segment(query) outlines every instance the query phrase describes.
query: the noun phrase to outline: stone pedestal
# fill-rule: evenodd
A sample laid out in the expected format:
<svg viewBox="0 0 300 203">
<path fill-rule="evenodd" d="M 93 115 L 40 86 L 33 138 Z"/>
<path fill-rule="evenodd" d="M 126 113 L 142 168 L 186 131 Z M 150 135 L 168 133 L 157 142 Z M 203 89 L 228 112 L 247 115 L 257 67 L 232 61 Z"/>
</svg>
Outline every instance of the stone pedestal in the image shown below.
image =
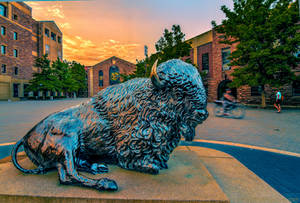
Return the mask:
<svg viewBox="0 0 300 203">
<path fill-rule="evenodd" d="M 157 175 L 146 174 L 122 169 L 116 166 L 109 166 L 109 172 L 105 174 L 95 175 L 84 173 L 84 175 L 95 178 L 105 177 L 113 179 L 119 184 L 119 191 L 115 192 L 100 192 L 94 189 L 87 188 L 76 186 L 71 186 L 59 185 L 58 176 L 56 171 L 50 172 L 44 175 L 26 175 L 15 169 L 10 161 L 0 165 L 0 200 L 6 202 L 66 202 L 160 202 L 180 202 L 184 201 L 191 202 L 229 202 L 227 197 L 197 155 L 197 154 L 190 151 L 185 147 L 180 147 L 173 153 L 169 162 L 169 169 L 163 170 Z M 21 165 L 27 168 L 34 168 L 31 162 L 26 158 L 20 161 Z"/>
<path fill-rule="evenodd" d="M 119 191 L 113 192 L 100 192 L 94 189 L 75 186 L 70 186 L 60 185 L 58 178 L 57 171 L 50 172 L 44 175 L 33 175 L 23 174 L 14 167 L 8 158 L 0 160 L 0 202 L 5 202 L 21 203 L 26 202 L 30 203 L 51 202 L 51 203 L 62 202 L 113 203 L 123 203 L 136 202 L 148 203 L 161 202 L 165 203 L 172 202 L 222 202 L 241 203 L 246 202 L 279 203 L 290 202 L 233 157 L 225 153 L 207 148 L 197 147 L 178 147 L 172 154 L 168 163 L 169 169 L 160 171 L 159 175 L 151 175 L 122 169 L 116 166 L 109 166 L 109 172 L 105 174 L 95 175 L 84 173 L 85 176 L 96 178 L 105 177 L 113 179 L 119 184 Z M 26 168 L 34 168 L 33 164 L 24 155 L 19 157 L 21 165 Z"/>
</svg>

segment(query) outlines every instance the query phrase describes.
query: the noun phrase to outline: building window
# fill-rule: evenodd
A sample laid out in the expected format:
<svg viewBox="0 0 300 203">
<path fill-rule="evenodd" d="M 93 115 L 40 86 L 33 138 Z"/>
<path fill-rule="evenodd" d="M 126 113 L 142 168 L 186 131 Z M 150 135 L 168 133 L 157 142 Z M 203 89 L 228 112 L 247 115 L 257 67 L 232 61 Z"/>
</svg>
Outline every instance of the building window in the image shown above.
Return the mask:
<svg viewBox="0 0 300 203">
<path fill-rule="evenodd" d="M 109 77 L 110 85 L 112 85 L 120 83 L 120 77 L 119 68 L 116 66 L 111 66 L 109 70 Z"/>
<path fill-rule="evenodd" d="M 2 73 L 6 73 L 6 66 L 7 65 L 3 64 L 1 66 L 1 71 Z"/>
<path fill-rule="evenodd" d="M 15 75 L 19 75 L 19 68 L 17 67 L 14 68 Z"/>
<path fill-rule="evenodd" d="M 5 45 L 1 45 L 1 54 L 5 55 L 6 53 L 6 46 Z"/>
<path fill-rule="evenodd" d="M 48 37 L 51 35 L 49 34 L 49 32 L 50 34 L 49 29 L 45 28 L 45 35 Z"/>
<path fill-rule="evenodd" d="M 19 95 L 19 84 L 15 84 L 14 82 L 13 87 L 13 97 L 18 97 Z"/>
<path fill-rule="evenodd" d="M 293 95 L 294 96 L 300 96 L 300 81 L 296 81 L 294 82 L 293 83 L 292 87 Z"/>
<path fill-rule="evenodd" d="M 18 67 L 15 67 L 14 70 L 14 74 L 16 75 L 20 74 L 19 73 Z"/>
<path fill-rule="evenodd" d="M 57 37 L 58 43 L 62 44 L 61 43 L 61 37 L 59 36 Z"/>
<path fill-rule="evenodd" d="M 62 53 L 59 49 L 58 51 L 58 57 L 61 61 L 62 59 Z"/>
<path fill-rule="evenodd" d="M 30 84 L 25 84 L 23 85 L 24 93 L 24 97 L 28 97 L 29 95 L 29 90 L 28 92 L 27 88 L 29 85 Z"/>
<path fill-rule="evenodd" d="M 16 32 L 15 31 L 13 36 L 14 40 L 18 40 L 18 33 Z"/>
<path fill-rule="evenodd" d="M 55 35 L 52 31 L 51 34 L 51 39 L 55 41 L 56 41 L 56 33 Z"/>
<path fill-rule="evenodd" d="M 13 16 L 13 20 L 18 20 L 18 17 L 15 13 Z"/>
<path fill-rule="evenodd" d="M 226 47 L 228 48 L 223 48 L 222 51 L 222 70 L 229 70 L 232 68 L 228 65 L 230 62 L 230 60 L 228 58 L 230 55 L 231 54 L 230 47 Z"/>
<path fill-rule="evenodd" d="M 208 53 L 204 53 L 203 55 L 202 53 L 202 71 L 205 70 L 207 70 L 208 72 L 209 68 L 209 54 Z"/>
<path fill-rule="evenodd" d="M 1 27 L 1 35 L 4 35 L 2 36 L 6 35 L 6 27 L 2 26 Z"/>
<path fill-rule="evenodd" d="M 49 56 L 50 52 L 50 46 L 46 44 L 45 47 L 45 54 L 48 54 Z"/>
<path fill-rule="evenodd" d="M 19 50 L 15 49 L 13 51 L 13 56 L 17 58 L 18 56 L 18 51 Z"/>
<path fill-rule="evenodd" d="M 252 87 L 251 88 L 251 96 L 261 96 L 262 91 L 264 90 L 264 86 L 254 86 Z"/>
<path fill-rule="evenodd" d="M 3 17 L 7 17 L 7 7 L 5 7 L 5 6 L 0 4 L 0 15 L 5 16 Z"/>
<path fill-rule="evenodd" d="M 99 76 L 99 87 L 103 87 L 103 72 L 101 69 L 98 74 Z"/>
</svg>

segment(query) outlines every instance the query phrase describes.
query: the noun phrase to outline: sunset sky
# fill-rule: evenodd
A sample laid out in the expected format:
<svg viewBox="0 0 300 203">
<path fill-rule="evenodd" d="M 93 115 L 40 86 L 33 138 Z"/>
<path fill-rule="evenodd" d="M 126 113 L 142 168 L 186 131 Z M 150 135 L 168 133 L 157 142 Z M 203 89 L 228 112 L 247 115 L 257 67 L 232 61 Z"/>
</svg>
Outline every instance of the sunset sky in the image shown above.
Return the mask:
<svg viewBox="0 0 300 203">
<path fill-rule="evenodd" d="M 93 65 L 103 60 L 112 56 L 116 56 L 135 63 L 137 59 L 142 59 L 144 56 L 144 45 L 149 46 L 149 55 L 155 52 L 155 44 L 162 35 L 165 28 L 170 29 L 173 24 L 179 24 L 186 35 L 186 40 L 211 29 L 211 21 L 215 19 L 218 25 L 225 16 L 220 10 L 221 5 L 232 7 L 232 0 L 88 0 L 86 1 L 36 1 L 26 2 L 33 9 L 33 18 L 37 20 L 54 20 L 63 33 L 63 37 L 64 59 L 77 61 L 85 65 Z"/>
</svg>

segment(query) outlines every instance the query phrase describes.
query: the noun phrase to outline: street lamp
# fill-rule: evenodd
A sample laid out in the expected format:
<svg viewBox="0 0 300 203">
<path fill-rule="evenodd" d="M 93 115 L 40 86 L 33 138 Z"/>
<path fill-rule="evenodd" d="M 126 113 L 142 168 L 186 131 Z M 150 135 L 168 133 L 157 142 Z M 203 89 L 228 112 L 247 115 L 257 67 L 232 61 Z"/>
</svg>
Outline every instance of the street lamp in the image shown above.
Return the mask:
<svg viewBox="0 0 300 203">
<path fill-rule="evenodd" d="M 145 60 L 144 65 L 145 63 L 145 73 L 147 73 L 147 65 L 148 51 L 148 46 L 146 45 L 144 45 L 144 50 Z"/>
</svg>

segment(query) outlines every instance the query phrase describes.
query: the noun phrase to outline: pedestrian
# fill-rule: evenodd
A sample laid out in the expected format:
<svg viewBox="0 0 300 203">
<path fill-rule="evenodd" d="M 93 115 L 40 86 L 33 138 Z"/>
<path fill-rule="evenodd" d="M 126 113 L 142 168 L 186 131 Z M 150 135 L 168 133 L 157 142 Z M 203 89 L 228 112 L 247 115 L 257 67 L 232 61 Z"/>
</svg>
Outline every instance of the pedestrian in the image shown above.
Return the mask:
<svg viewBox="0 0 300 203">
<path fill-rule="evenodd" d="M 279 90 L 279 89 L 276 90 L 276 93 L 275 97 L 276 95 L 274 106 L 277 110 L 277 113 L 280 113 L 281 111 L 281 102 L 283 98 L 283 97 L 280 91 Z"/>
</svg>

